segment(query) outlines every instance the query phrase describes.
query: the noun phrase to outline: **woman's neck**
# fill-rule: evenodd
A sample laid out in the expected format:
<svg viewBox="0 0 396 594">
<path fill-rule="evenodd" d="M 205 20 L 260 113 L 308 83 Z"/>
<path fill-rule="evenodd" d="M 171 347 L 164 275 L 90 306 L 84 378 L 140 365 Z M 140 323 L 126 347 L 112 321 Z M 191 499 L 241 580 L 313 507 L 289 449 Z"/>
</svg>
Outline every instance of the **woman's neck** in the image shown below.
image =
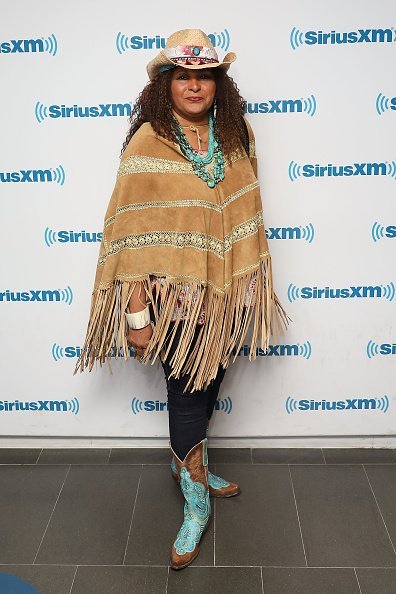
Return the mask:
<svg viewBox="0 0 396 594">
<path fill-rule="evenodd" d="M 172 110 L 174 116 L 179 122 L 181 126 L 189 126 L 191 125 L 199 127 L 200 125 L 204 126 L 208 124 L 209 120 L 209 112 L 206 112 L 205 114 L 197 116 L 197 118 L 193 119 L 195 118 L 189 117 L 188 119 L 180 115 L 176 112 Z"/>
</svg>

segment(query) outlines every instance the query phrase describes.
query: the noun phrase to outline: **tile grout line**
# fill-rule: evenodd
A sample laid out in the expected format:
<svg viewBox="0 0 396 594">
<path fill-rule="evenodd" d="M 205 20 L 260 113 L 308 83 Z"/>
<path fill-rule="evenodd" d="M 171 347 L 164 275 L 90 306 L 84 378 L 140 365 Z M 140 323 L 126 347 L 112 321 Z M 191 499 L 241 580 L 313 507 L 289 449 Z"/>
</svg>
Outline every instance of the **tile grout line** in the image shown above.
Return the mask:
<svg viewBox="0 0 396 594">
<path fill-rule="evenodd" d="M 384 518 L 382 512 L 375 494 L 369 478 L 364 464 L 362 464 L 362 466 L 368 482 L 374 498 L 379 512 L 387 533 L 390 542 L 394 552 L 396 556 L 396 553 L 395 548 L 393 543 L 389 532 Z"/>
<path fill-rule="evenodd" d="M 326 465 L 331 466 L 361 466 L 363 463 L 367 466 L 375 466 L 379 465 L 394 466 L 396 463 L 394 462 L 353 462 L 336 462 L 332 463 L 314 462 L 308 462 L 254 462 L 253 465 L 258 466 L 310 466 L 308 467 L 317 466 L 322 466 L 322 467 Z M 246 466 L 250 463 L 238 462 L 220 462 L 224 465 L 235 464 L 240 464 Z"/>
<path fill-rule="evenodd" d="M 323 460 L 325 465 L 327 464 L 327 462 L 324 451 L 323 452 L 323 448 L 320 448 Z"/>
<path fill-rule="evenodd" d="M 356 569 L 354 566 L 340 565 L 331 566 L 327 565 L 312 565 L 308 566 L 296 565 L 265 565 L 265 566 L 245 564 L 246 565 L 217 565 L 216 568 L 232 568 L 236 567 L 241 568 L 258 568 L 262 567 L 266 569 L 268 568 L 275 569 Z M 77 567 L 117 567 L 123 568 L 127 567 L 138 568 L 165 568 L 170 566 L 164 564 L 108 564 L 104 563 L 99 565 L 93 563 L 83 564 L 79 563 Z M 32 567 L 36 568 L 41 567 L 76 567 L 76 564 L 74 563 L 65 564 L 59 563 L 42 563 L 34 564 L 25 562 L 23 563 L 0 563 L 0 566 L 19 567 Z M 359 566 L 358 569 L 394 570 L 396 566 Z M 190 568 L 205 568 L 214 569 L 213 565 L 195 565 Z"/>
<path fill-rule="evenodd" d="M 169 577 L 170 567 L 168 564 L 167 569 L 167 576 L 165 590 L 165 594 L 168 594 L 168 589 Z"/>
<path fill-rule="evenodd" d="M 366 466 L 375 466 L 380 465 L 395 466 L 396 462 L 384 461 L 386 462 L 339 462 L 329 463 L 299 462 L 253 462 L 253 465 L 262 466 L 322 466 L 326 465 L 331 466 L 360 466 L 363 464 Z M 83 466 L 106 466 L 107 462 L 92 463 L 88 462 L 51 462 L 38 465 L 35 463 L 30 463 L 0 462 L 0 467 L 11 466 Z M 117 463 L 112 463 L 112 466 L 141 466 L 142 464 L 146 466 L 168 466 L 168 463 L 154 463 L 122 462 Z M 245 466 L 249 466 L 251 462 L 223 462 L 225 461 L 219 463 L 226 466 L 236 464 L 240 464 Z"/>
<path fill-rule="evenodd" d="M 361 589 L 359 580 L 357 574 L 356 567 L 352 568 L 354 569 L 355 577 L 358 585 L 359 591 L 360 594 L 362 594 L 362 590 Z"/>
<path fill-rule="evenodd" d="M 288 465 L 289 475 L 291 483 L 294 501 L 295 503 L 296 512 L 299 526 L 300 534 L 302 544 L 304 555 L 306 567 L 308 567 L 305 548 L 301 524 L 299 516 L 298 508 L 297 503 L 295 492 L 292 475 L 290 467 L 290 465 Z"/>
<path fill-rule="evenodd" d="M 45 529 L 43 534 L 35 556 L 32 565 L 34 565 L 40 549 L 44 539 L 53 515 L 58 501 L 61 495 L 64 486 L 71 469 L 71 465 L 69 463 L 69 467 L 62 484 L 52 510 Z"/>
<path fill-rule="evenodd" d="M 36 460 L 35 464 L 37 465 L 41 456 L 43 452 L 43 449 L 45 448 L 41 448 L 41 449 Z"/>
<path fill-rule="evenodd" d="M 79 566 L 77 564 L 74 574 L 73 578 L 69 592 L 69 594 L 72 594 L 72 590 L 74 586 L 75 581 L 78 569 Z"/>
<path fill-rule="evenodd" d="M 130 523 L 128 535 L 126 544 L 124 554 L 122 565 L 125 566 L 125 559 L 131 533 L 133 520 L 136 506 L 137 499 L 139 491 L 142 473 L 143 469 L 143 465 L 141 465 L 141 469 L 140 471 L 138 483 L 135 496 Z"/>
<path fill-rule="evenodd" d="M 261 583 L 262 590 L 262 594 L 265 594 L 264 590 L 263 577 L 263 568 L 264 567 L 260 566 Z"/>
</svg>

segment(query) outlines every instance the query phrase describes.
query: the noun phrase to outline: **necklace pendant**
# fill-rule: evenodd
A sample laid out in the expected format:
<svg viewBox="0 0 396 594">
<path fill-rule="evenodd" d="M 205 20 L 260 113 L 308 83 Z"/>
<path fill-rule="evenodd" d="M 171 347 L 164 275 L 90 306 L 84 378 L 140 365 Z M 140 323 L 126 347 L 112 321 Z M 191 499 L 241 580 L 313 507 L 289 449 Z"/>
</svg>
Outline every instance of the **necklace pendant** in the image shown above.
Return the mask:
<svg viewBox="0 0 396 594">
<path fill-rule="evenodd" d="M 211 179 L 207 181 L 207 185 L 211 188 L 214 188 L 215 184 L 215 181 Z"/>
</svg>

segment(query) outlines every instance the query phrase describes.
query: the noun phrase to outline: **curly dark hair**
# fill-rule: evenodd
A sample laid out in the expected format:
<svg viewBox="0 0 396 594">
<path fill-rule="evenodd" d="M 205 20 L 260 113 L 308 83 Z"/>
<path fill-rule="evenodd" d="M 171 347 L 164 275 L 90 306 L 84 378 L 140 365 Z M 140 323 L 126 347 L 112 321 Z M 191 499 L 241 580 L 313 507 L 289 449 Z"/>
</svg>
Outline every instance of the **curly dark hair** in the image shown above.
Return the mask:
<svg viewBox="0 0 396 594">
<path fill-rule="evenodd" d="M 130 127 L 122 147 L 120 157 L 125 150 L 130 140 L 144 122 L 150 122 L 156 133 L 169 140 L 175 142 L 178 131 L 177 124 L 172 115 L 170 86 L 172 78 L 172 68 L 158 75 L 143 88 L 136 101 L 129 119 Z M 225 157 L 229 156 L 235 151 L 244 149 L 248 155 L 249 140 L 246 126 L 243 118 L 245 102 L 239 91 L 237 84 L 222 68 L 214 68 L 216 87 L 215 99 L 216 105 L 215 131 Z"/>
</svg>

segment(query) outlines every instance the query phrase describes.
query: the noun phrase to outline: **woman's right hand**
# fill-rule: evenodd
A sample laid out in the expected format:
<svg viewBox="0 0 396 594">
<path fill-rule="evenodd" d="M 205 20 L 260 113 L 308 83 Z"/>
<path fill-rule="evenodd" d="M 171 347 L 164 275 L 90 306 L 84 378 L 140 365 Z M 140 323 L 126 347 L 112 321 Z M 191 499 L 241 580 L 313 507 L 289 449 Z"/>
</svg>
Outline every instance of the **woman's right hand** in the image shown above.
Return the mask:
<svg viewBox="0 0 396 594">
<path fill-rule="evenodd" d="M 136 351 L 136 356 L 142 357 L 145 350 L 153 333 L 153 328 L 151 323 L 145 327 L 141 329 L 129 329 L 127 340 L 128 344 L 133 347 Z"/>
</svg>

